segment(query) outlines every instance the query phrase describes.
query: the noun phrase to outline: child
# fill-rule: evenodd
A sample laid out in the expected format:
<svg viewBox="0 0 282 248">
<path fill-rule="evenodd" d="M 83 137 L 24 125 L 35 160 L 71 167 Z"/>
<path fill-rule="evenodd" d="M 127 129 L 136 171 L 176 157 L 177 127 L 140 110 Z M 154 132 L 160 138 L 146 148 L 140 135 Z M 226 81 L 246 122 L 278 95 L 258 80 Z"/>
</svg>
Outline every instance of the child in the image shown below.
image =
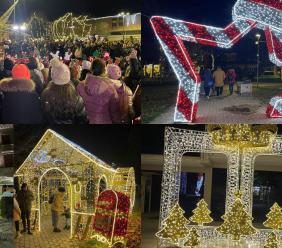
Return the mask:
<svg viewBox="0 0 282 248">
<path fill-rule="evenodd" d="M 64 207 L 64 211 L 63 215 L 64 215 L 66 219 L 66 223 L 64 229 L 69 230 L 70 228 L 70 220 L 71 216 L 70 212 L 70 208 L 69 208 L 65 206 Z"/>
</svg>

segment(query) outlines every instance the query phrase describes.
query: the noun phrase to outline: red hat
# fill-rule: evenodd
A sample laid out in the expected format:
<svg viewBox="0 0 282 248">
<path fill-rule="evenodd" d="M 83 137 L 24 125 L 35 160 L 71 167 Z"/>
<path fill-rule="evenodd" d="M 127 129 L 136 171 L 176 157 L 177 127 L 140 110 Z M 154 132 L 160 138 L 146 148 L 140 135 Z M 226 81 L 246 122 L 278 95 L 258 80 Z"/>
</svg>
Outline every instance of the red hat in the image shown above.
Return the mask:
<svg viewBox="0 0 282 248">
<path fill-rule="evenodd" d="M 15 79 L 30 79 L 30 72 L 28 68 L 25 64 L 18 64 L 14 66 L 12 70 L 12 77 Z"/>
</svg>

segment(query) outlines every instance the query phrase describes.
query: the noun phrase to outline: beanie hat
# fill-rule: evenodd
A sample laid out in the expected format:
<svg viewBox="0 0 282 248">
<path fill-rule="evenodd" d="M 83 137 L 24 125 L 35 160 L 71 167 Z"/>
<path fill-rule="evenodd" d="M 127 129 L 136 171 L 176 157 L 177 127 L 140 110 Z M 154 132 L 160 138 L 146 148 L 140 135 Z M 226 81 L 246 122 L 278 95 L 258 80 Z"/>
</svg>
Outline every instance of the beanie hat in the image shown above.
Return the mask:
<svg viewBox="0 0 282 248">
<path fill-rule="evenodd" d="M 109 64 L 107 67 L 107 73 L 110 79 L 117 80 L 121 78 L 121 71 L 120 67 L 114 64 Z"/>
<path fill-rule="evenodd" d="M 59 85 L 64 85 L 69 83 L 70 81 L 70 71 L 67 65 L 66 65 L 58 60 L 58 59 L 55 58 L 50 61 L 51 69 L 51 77 L 54 84 Z"/>
<path fill-rule="evenodd" d="M 82 63 L 82 70 L 87 69 L 85 70 L 90 70 L 91 68 L 91 62 L 86 60 L 85 59 Z"/>
<path fill-rule="evenodd" d="M 28 61 L 27 65 L 30 70 L 34 70 L 38 68 L 38 64 L 36 59 L 34 57 L 30 57 L 29 59 L 29 63 Z"/>
<path fill-rule="evenodd" d="M 28 68 L 25 64 L 18 64 L 14 66 L 12 70 L 12 77 L 15 79 L 30 79 L 30 72 Z"/>
<path fill-rule="evenodd" d="M 7 58 L 4 60 L 4 69 L 11 71 L 12 70 L 14 65 L 13 61 Z"/>
</svg>

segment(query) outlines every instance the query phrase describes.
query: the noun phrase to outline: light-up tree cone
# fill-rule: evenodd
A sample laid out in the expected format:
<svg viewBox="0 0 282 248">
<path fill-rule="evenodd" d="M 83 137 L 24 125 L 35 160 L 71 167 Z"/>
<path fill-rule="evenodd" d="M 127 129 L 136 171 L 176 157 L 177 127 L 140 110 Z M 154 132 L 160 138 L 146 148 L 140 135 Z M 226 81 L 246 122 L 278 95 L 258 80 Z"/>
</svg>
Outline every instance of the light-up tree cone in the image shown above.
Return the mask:
<svg viewBox="0 0 282 248">
<path fill-rule="evenodd" d="M 225 214 L 222 218 L 225 222 L 215 230 L 224 235 L 230 235 L 233 242 L 234 241 L 239 241 L 242 235 L 247 236 L 251 235 L 256 233 L 256 229 L 252 226 L 252 222 L 253 218 L 245 210 L 239 195 L 238 193 L 235 201 L 232 205 L 230 209 Z"/>
<path fill-rule="evenodd" d="M 263 223 L 264 226 L 270 228 L 274 230 L 280 230 L 278 229 L 282 228 L 282 210 L 280 206 L 276 203 L 275 202 L 271 208 L 270 207 L 270 212 L 265 216 L 267 216 L 267 220 L 264 222 Z"/>
<path fill-rule="evenodd" d="M 185 41 L 222 48 L 230 48 L 240 40 L 245 35 L 255 28 L 261 29 L 265 31 L 267 45 L 270 60 L 278 66 L 282 66 L 282 29 L 281 25 L 282 19 L 282 1 L 268 0 L 238 0 L 235 4 L 232 13 L 233 22 L 224 28 L 220 28 L 194 23 L 184 21 L 162 16 L 152 16 L 151 23 L 157 37 L 179 81 L 179 87 L 177 100 L 174 117 L 174 122 L 193 122 L 197 117 L 199 97 L 199 91 L 201 80 L 199 75 L 188 52 L 184 45 L 183 41 Z"/>
<path fill-rule="evenodd" d="M 268 236 L 267 240 L 265 241 L 265 245 L 262 247 L 267 248 L 278 248 L 280 247 L 279 243 L 280 243 L 278 239 L 277 238 L 276 234 L 273 232 L 271 232 Z"/>
<path fill-rule="evenodd" d="M 197 204 L 196 210 L 195 208 L 193 211 L 193 216 L 189 218 L 189 220 L 196 223 L 201 226 L 203 226 L 203 224 L 207 224 L 212 222 L 213 220 L 210 216 L 211 211 L 208 208 L 208 206 L 204 199 L 201 199 Z"/>
<path fill-rule="evenodd" d="M 192 248 L 197 246 L 200 245 L 200 237 L 198 233 L 197 234 L 197 229 L 194 227 L 192 227 L 189 233 L 187 240 L 184 244 L 184 247 L 187 248 Z"/>
<path fill-rule="evenodd" d="M 163 222 L 163 227 L 160 231 L 156 233 L 156 236 L 161 239 L 166 239 L 172 242 L 173 244 L 178 245 L 180 244 L 181 240 L 185 238 L 189 233 L 189 227 L 188 229 L 189 220 L 187 220 L 183 214 L 184 214 L 184 212 L 177 202 L 177 204 L 171 209 L 171 210 L 168 216 Z"/>
</svg>

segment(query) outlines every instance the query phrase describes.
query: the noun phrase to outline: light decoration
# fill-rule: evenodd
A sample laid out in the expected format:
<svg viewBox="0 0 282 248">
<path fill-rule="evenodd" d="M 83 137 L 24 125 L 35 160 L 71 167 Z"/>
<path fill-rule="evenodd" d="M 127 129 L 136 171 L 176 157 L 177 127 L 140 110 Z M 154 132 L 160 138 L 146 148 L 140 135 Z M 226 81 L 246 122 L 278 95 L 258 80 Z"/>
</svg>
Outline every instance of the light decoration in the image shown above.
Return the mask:
<svg viewBox="0 0 282 248">
<path fill-rule="evenodd" d="M 93 227 L 94 235 L 91 237 L 105 243 L 111 247 L 117 243 L 126 244 L 126 238 L 130 205 L 129 197 L 122 193 L 111 190 L 106 190 L 99 195 L 97 205 L 95 211 Z"/>
<path fill-rule="evenodd" d="M 71 13 L 66 13 L 65 15 L 52 22 L 51 27 L 52 34 L 54 38 L 59 39 L 70 37 L 74 38 L 77 37 L 81 38 L 82 37 L 86 37 L 90 35 L 92 30 L 92 26 L 89 21 L 91 20 L 86 16 L 81 15 L 77 17 L 73 16 L 73 14 Z"/>
<path fill-rule="evenodd" d="M 183 209 L 180 207 L 178 203 L 176 203 L 172 209 L 170 211 L 168 217 L 164 220 L 162 224 L 163 228 L 155 234 L 160 239 L 166 240 L 172 244 L 180 246 L 186 236 L 189 235 L 189 227 L 188 229 L 189 220 L 185 218 Z"/>
<path fill-rule="evenodd" d="M 8 10 L 3 13 L 0 17 L 0 40 L 2 40 L 2 36 L 4 37 L 7 32 L 8 32 L 11 27 L 8 22 L 9 18 L 13 12 L 16 7 L 18 3 L 18 0 L 16 0 L 9 8 Z"/>
<path fill-rule="evenodd" d="M 135 190 L 135 177 L 133 168 L 123 168 L 113 169 L 112 167 L 74 143 L 53 131 L 48 129 L 16 172 L 14 177 L 18 177 L 20 184 L 24 182 L 28 184 L 29 188 L 33 193 L 35 197 L 32 208 L 32 223 L 34 223 L 34 229 L 41 231 L 41 217 L 43 214 L 42 207 L 49 198 L 49 195 L 54 189 L 53 181 L 60 180 L 61 184 L 67 186 L 68 196 L 67 203 L 70 207 L 71 215 L 71 224 L 70 237 L 76 237 L 84 239 L 94 234 L 90 230 L 91 221 L 93 218 L 99 194 L 100 178 L 105 178 L 107 183 L 107 190 L 117 190 L 128 197 L 129 201 L 129 215 L 131 215 L 132 204 L 134 204 Z M 87 187 L 88 183 L 93 183 L 93 187 Z M 86 197 L 93 196 L 92 200 Z"/>
<path fill-rule="evenodd" d="M 196 228 L 194 227 L 193 226 L 189 232 L 187 240 L 184 244 L 184 248 L 190 248 L 195 247 L 199 245 L 200 245 L 200 241 L 199 237 L 200 237 L 198 233 Z"/>
<path fill-rule="evenodd" d="M 235 241 L 239 241 L 241 236 L 243 235 L 247 236 L 252 235 L 256 233 L 256 229 L 252 226 L 252 222 L 253 218 L 247 212 L 244 208 L 244 206 L 242 202 L 240 193 L 238 192 L 237 196 L 233 204 L 231 205 L 230 210 L 228 210 L 222 218 L 224 221 L 222 225 L 217 228 L 215 230 L 224 235 L 231 235 L 232 240 Z"/>
<path fill-rule="evenodd" d="M 212 222 L 213 220 L 210 216 L 211 211 L 208 208 L 208 204 L 204 201 L 206 200 L 202 199 L 197 203 L 197 208 L 193 210 L 193 216 L 188 219 L 193 222 L 199 224 L 197 225 L 203 226 L 203 224 L 207 224 Z"/>
<path fill-rule="evenodd" d="M 272 118 L 281 118 L 282 116 L 282 93 L 279 94 L 271 99 L 270 102 L 267 107 L 266 112 L 267 117 Z"/>
<path fill-rule="evenodd" d="M 266 227 L 270 228 L 274 230 L 280 230 L 278 229 L 282 228 L 282 210 L 280 206 L 276 203 L 275 202 L 271 208 L 270 207 L 270 211 L 267 215 L 267 220 L 262 224 Z"/>
<path fill-rule="evenodd" d="M 263 248 L 278 248 L 280 247 L 279 243 L 280 243 L 278 239 L 277 238 L 276 234 L 273 232 L 271 232 L 268 236 L 266 241 L 265 242 L 265 246 L 264 244 Z"/>
<path fill-rule="evenodd" d="M 28 29 L 30 33 L 33 38 L 41 38 L 46 37 L 50 35 L 50 30 L 51 26 L 49 22 L 48 22 L 43 18 L 35 13 L 33 13 L 33 14 L 30 18 L 27 24 Z"/>
<path fill-rule="evenodd" d="M 191 58 L 185 47 L 183 41 L 185 41 L 222 48 L 229 48 L 236 44 L 239 40 L 253 29 L 258 28 L 265 31 L 266 38 L 270 61 L 279 66 L 282 66 L 282 30 L 281 26 L 282 20 L 282 2 L 274 0 L 238 0 L 235 5 L 232 12 L 233 22 L 224 28 L 220 28 L 199 24 L 184 21 L 161 16 L 155 16 L 151 17 L 151 23 L 155 33 L 179 81 L 179 87 L 174 117 L 174 122 L 193 122 L 197 116 L 199 97 L 199 92 L 201 80 L 198 74 Z"/>
<path fill-rule="evenodd" d="M 164 164 L 163 169 L 160 213 L 159 230 L 163 229 L 163 222 L 168 216 L 170 211 L 175 204 L 179 202 L 179 196 L 181 180 L 181 168 L 182 156 L 188 152 L 196 152 L 208 154 L 224 154 L 227 159 L 227 178 L 225 206 L 227 212 L 235 201 L 234 194 L 240 189 L 242 196 L 242 202 L 245 210 L 252 216 L 254 169 L 255 161 L 258 156 L 265 155 L 282 155 L 282 136 L 277 135 L 277 127 L 274 125 L 251 125 L 235 124 L 233 125 L 208 125 L 208 131 L 199 131 L 169 127 L 166 127 L 164 141 Z M 200 229 L 205 236 L 212 237 L 219 237 L 212 227 L 204 226 Z M 260 239 L 265 238 L 266 232 L 261 229 L 255 238 Z M 165 247 L 167 241 L 161 238 L 158 244 L 160 247 Z"/>
</svg>

